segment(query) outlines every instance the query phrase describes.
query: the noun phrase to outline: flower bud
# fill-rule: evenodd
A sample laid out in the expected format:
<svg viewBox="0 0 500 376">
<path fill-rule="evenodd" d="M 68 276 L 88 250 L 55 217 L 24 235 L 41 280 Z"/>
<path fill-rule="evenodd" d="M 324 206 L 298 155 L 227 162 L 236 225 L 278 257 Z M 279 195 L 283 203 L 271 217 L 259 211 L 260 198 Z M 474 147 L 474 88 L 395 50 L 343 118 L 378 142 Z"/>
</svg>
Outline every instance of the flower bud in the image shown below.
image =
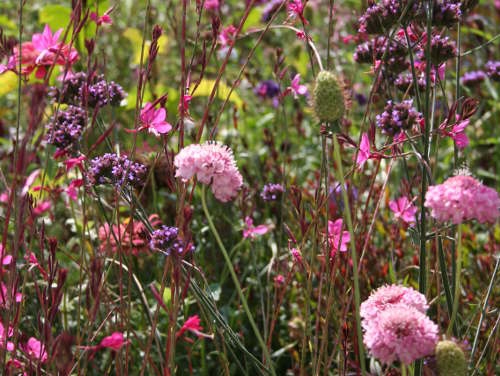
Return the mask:
<svg viewBox="0 0 500 376">
<path fill-rule="evenodd" d="M 314 113 L 321 122 L 334 122 L 341 119 L 343 117 L 345 110 L 345 100 L 343 90 L 339 81 L 333 72 L 321 71 L 317 76 L 313 94 L 313 105 Z"/>
<path fill-rule="evenodd" d="M 467 363 L 463 352 L 459 345 L 452 341 L 445 340 L 439 342 L 436 347 L 436 356 L 438 371 L 439 376 L 465 376 L 467 373 Z"/>
</svg>

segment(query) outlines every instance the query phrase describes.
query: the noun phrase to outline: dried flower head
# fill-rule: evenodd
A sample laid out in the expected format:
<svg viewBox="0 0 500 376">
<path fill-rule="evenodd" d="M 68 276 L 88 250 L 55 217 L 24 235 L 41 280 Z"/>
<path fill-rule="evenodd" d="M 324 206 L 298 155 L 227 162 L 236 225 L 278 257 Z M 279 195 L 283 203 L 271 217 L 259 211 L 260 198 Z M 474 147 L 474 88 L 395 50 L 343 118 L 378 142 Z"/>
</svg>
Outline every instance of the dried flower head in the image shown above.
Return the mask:
<svg viewBox="0 0 500 376">
<path fill-rule="evenodd" d="M 316 116 L 321 122 L 334 122 L 340 120 L 344 115 L 346 107 L 344 92 L 341 83 L 334 73 L 327 71 L 320 71 L 317 76 L 313 92 L 313 100 L 312 98 L 313 109 Z"/>
<path fill-rule="evenodd" d="M 443 340 L 437 344 L 435 353 L 438 371 L 440 376 L 463 376 L 467 375 L 467 362 L 463 351 L 457 343 L 447 340 Z"/>
</svg>

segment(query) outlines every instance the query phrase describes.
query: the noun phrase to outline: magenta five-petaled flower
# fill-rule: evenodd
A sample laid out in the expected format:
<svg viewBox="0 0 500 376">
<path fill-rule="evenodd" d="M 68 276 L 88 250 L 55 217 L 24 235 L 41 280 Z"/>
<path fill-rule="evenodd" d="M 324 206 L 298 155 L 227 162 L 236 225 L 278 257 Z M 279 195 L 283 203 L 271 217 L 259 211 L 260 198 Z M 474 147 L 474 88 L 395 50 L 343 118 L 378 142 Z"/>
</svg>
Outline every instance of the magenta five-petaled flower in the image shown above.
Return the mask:
<svg viewBox="0 0 500 376">
<path fill-rule="evenodd" d="M 403 196 L 389 202 L 389 207 L 394 214 L 396 219 L 400 219 L 409 224 L 415 223 L 415 215 L 417 211 L 416 207 L 411 200 L 410 200 L 405 196 Z"/>
<path fill-rule="evenodd" d="M 308 91 L 307 87 L 305 85 L 301 85 L 300 82 L 300 74 L 296 74 L 293 78 L 290 85 L 285 93 L 286 96 L 287 92 L 291 92 L 293 94 L 294 98 L 298 98 L 299 95 L 303 96 L 307 95 Z"/>
<path fill-rule="evenodd" d="M 460 149 L 465 149 L 469 144 L 469 139 L 465 132 L 466 127 L 469 125 L 470 119 L 461 120 L 457 114 L 455 124 L 452 125 L 451 128 L 448 126 L 447 122 L 442 123 L 439 127 L 440 134 L 443 136 L 447 136 L 453 139 L 456 145 Z"/>
<path fill-rule="evenodd" d="M 357 156 L 356 163 L 357 167 L 361 169 L 362 167 L 365 163 L 370 157 L 370 142 L 367 133 L 363 133 L 361 139 L 359 146 L 359 151 Z"/>
<path fill-rule="evenodd" d="M 157 136 L 168 133 L 172 129 L 172 125 L 166 121 L 166 110 L 163 108 L 156 109 L 152 103 L 147 102 L 141 111 L 140 116 L 140 120 L 142 124 L 141 128 L 138 130 L 147 129 L 151 133 Z"/>
<path fill-rule="evenodd" d="M 252 218 L 247 216 L 245 219 L 245 227 L 243 230 L 243 237 L 253 239 L 258 235 L 258 236 L 266 234 L 271 228 L 271 226 L 262 224 L 263 225 L 254 226 L 253 224 L 253 220 Z"/>
<path fill-rule="evenodd" d="M 330 257 L 333 257 L 337 251 L 343 252 L 347 252 L 347 245 L 350 241 L 350 235 L 348 231 L 342 231 L 343 224 L 343 220 L 340 218 L 334 221 L 328 221 L 328 242 L 331 250 Z"/>
</svg>

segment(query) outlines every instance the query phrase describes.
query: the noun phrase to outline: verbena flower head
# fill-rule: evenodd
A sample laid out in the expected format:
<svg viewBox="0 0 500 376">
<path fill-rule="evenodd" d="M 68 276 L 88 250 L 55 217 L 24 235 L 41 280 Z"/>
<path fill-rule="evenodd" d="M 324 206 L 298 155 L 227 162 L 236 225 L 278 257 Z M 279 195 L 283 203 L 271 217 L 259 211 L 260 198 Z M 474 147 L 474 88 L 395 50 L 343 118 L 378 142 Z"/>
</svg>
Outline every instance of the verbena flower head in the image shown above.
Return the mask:
<svg viewBox="0 0 500 376">
<path fill-rule="evenodd" d="M 425 206 L 431 210 L 431 216 L 441 222 L 445 222 L 450 221 L 455 224 L 474 219 L 482 223 L 488 222 L 493 223 L 499 217 L 500 199 L 498 194 L 495 190 L 484 185 L 474 178 L 462 172 L 457 175 L 447 179 L 444 183 L 429 187 L 425 199 Z"/>
<path fill-rule="evenodd" d="M 377 320 L 377 316 L 382 312 L 387 309 L 394 306 L 400 305 L 413 308 L 422 313 L 426 312 L 428 308 L 427 300 L 424 295 L 410 287 L 407 287 L 399 285 L 385 285 L 372 292 L 368 299 L 363 302 L 360 307 L 360 315 L 363 319 L 363 327 L 367 327 Z"/>
<path fill-rule="evenodd" d="M 500 81 L 500 61 L 488 61 L 485 65 L 486 73 L 489 78 L 494 81 Z"/>
<path fill-rule="evenodd" d="M 67 110 L 59 110 L 56 115 L 53 116 L 51 120 L 47 125 L 47 142 L 55 146 L 59 149 L 64 149 L 72 146 L 80 140 L 85 124 L 86 118 L 86 114 L 84 110 L 75 106 L 68 106 Z"/>
<path fill-rule="evenodd" d="M 119 156 L 113 153 L 107 153 L 98 157 L 97 157 L 90 161 L 90 166 L 88 172 L 88 179 L 91 184 L 96 185 L 111 183 L 116 187 L 119 188 L 126 184 L 135 187 L 142 185 L 146 175 L 146 167 L 139 163 L 131 161 L 125 156 Z"/>
<path fill-rule="evenodd" d="M 457 51 L 455 42 L 448 37 L 444 37 L 440 35 L 432 36 L 431 43 L 430 60 L 434 66 L 438 66 L 450 59 L 456 57 Z"/>
<path fill-rule="evenodd" d="M 413 78 L 411 73 L 401 73 L 395 78 L 394 84 L 396 88 L 405 93 L 409 90 L 410 95 L 415 93 L 413 82 Z M 418 91 L 423 92 L 425 89 L 426 83 L 425 79 L 422 75 L 417 76 L 417 81 Z"/>
<path fill-rule="evenodd" d="M 388 29 L 396 23 L 401 15 L 402 10 L 404 6 L 403 2 L 399 0 L 381 0 L 380 2 L 371 4 L 359 20 L 360 25 L 359 28 L 359 32 L 371 34 L 383 34 Z"/>
<path fill-rule="evenodd" d="M 405 130 L 409 130 L 421 120 L 422 116 L 413 106 L 413 100 L 406 100 L 400 103 L 396 103 L 390 100 L 387 104 L 382 114 L 377 115 L 376 120 L 377 126 L 381 128 L 384 133 L 390 135 L 394 136 Z"/>
<path fill-rule="evenodd" d="M 434 2 L 434 6 L 432 22 L 434 26 L 444 26 L 449 28 L 455 26 L 461 18 L 462 14 L 460 7 L 461 6 L 459 1 L 442 0 Z"/>
<path fill-rule="evenodd" d="M 383 363 L 390 364 L 397 360 L 407 365 L 420 358 L 433 354 L 438 340 L 438 326 L 428 318 L 425 314 L 418 310 L 409 306 L 397 305 L 386 309 L 377 316 L 376 320 L 372 321 L 369 325 L 365 325 L 364 342 L 369 350 L 371 355 L 377 358 Z"/>
<path fill-rule="evenodd" d="M 239 172 L 231 149 L 227 146 L 220 143 L 212 142 L 207 142 L 203 144 L 193 144 L 181 150 L 174 160 L 174 164 L 176 168 L 176 177 L 180 178 L 185 182 L 196 175 L 197 179 L 204 184 L 210 185 L 214 195 L 219 201 L 226 202 L 234 198 L 241 187 L 243 182 L 243 178 Z"/>
<path fill-rule="evenodd" d="M 88 87 L 88 105 L 91 107 L 96 107 L 100 108 L 105 106 L 109 104 L 113 106 L 119 106 L 121 101 L 126 97 L 126 95 L 122 87 L 118 84 L 113 81 L 107 82 L 101 75 L 96 83 Z"/>
<path fill-rule="evenodd" d="M 260 194 L 261 198 L 265 201 L 276 201 L 281 195 L 285 191 L 284 187 L 280 184 L 274 183 L 269 183 L 264 186 L 262 191 Z"/>
<path fill-rule="evenodd" d="M 486 76 L 485 72 L 478 70 L 480 71 L 475 71 L 467 72 L 462 76 L 461 81 L 462 85 L 470 87 L 478 86 L 479 85 L 485 80 Z"/>
<path fill-rule="evenodd" d="M 176 254 L 180 254 L 184 251 L 183 243 L 179 237 L 179 229 L 175 227 L 162 226 L 161 228 L 156 230 L 151 234 L 150 247 L 153 251 L 158 250 L 163 252 L 167 255 Z"/>
</svg>

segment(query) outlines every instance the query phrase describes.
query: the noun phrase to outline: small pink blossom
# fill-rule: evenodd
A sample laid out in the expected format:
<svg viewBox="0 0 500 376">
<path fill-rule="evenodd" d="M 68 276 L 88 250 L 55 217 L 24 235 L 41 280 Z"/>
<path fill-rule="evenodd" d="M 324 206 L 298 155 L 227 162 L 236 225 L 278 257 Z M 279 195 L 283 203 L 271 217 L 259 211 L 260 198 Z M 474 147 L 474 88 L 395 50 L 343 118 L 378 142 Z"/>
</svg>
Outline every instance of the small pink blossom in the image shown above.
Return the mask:
<svg viewBox="0 0 500 376">
<path fill-rule="evenodd" d="M 41 363 L 45 363 L 47 361 L 48 357 L 45 347 L 40 341 L 33 337 L 30 337 L 25 347 L 25 350 L 28 355 L 29 356 L 40 361 Z"/>
<path fill-rule="evenodd" d="M 40 169 L 36 169 L 27 177 L 24 185 L 22 189 L 21 194 L 23 196 L 27 194 L 30 188 L 34 182 L 41 172 Z"/>
<path fill-rule="evenodd" d="M 82 170 L 83 166 L 83 162 L 86 158 L 86 156 L 82 155 L 81 156 L 73 158 L 70 158 L 64 161 L 65 167 L 66 165 L 66 170 L 68 171 L 75 167 L 81 170 Z"/>
<path fill-rule="evenodd" d="M 220 5 L 219 0 L 205 0 L 204 5 L 204 9 L 212 11 L 215 11 L 219 9 Z"/>
<path fill-rule="evenodd" d="M 449 129 L 448 123 L 446 121 L 441 124 L 439 128 L 441 136 L 447 136 L 451 137 L 454 141 L 457 147 L 461 150 L 465 148 L 469 145 L 469 139 L 465 132 L 465 128 L 469 125 L 470 119 L 459 120 L 461 118 L 457 115 L 456 119 L 456 123 L 451 126 L 451 130 L 447 130 Z"/>
<path fill-rule="evenodd" d="M 286 91 L 293 93 L 295 99 L 296 98 L 297 99 L 299 95 L 303 96 L 307 95 L 308 91 L 307 86 L 303 85 L 300 84 L 300 74 L 296 74 L 293 78 L 291 82 L 291 84 L 287 89 Z M 285 95 L 287 94 L 285 91 Z"/>
<path fill-rule="evenodd" d="M 66 188 L 66 192 L 69 198 L 74 201 L 77 201 L 78 197 L 78 188 L 79 188 L 84 184 L 84 180 L 82 179 L 75 179 L 71 181 L 70 185 Z"/>
<path fill-rule="evenodd" d="M 96 12 L 91 12 L 89 18 L 93 21 L 99 26 L 103 24 L 112 24 L 113 22 L 110 16 L 111 11 L 112 13 L 113 7 L 112 7 L 107 10 L 106 10 L 102 16 L 98 16 Z"/>
<path fill-rule="evenodd" d="M 166 121 L 166 111 L 164 108 L 154 109 L 153 104 L 148 102 L 141 111 L 140 116 L 140 120 L 143 125 L 139 130 L 147 129 L 156 136 L 168 133 L 172 128 L 171 124 Z"/>
<path fill-rule="evenodd" d="M 245 219 L 245 227 L 243 230 L 243 237 L 246 238 L 254 239 L 257 235 L 263 235 L 270 231 L 271 227 L 271 226 L 261 224 L 263 225 L 254 226 L 253 224 L 253 220 L 252 218 L 247 216 Z"/>
<path fill-rule="evenodd" d="M 341 252 L 347 252 L 347 245 L 350 241 L 350 235 L 348 231 L 342 231 L 343 224 L 343 220 L 340 218 L 334 221 L 328 221 L 328 242 L 331 249 L 331 253 L 330 257 L 333 257 L 336 253 L 338 249 Z"/>
<path fill-rule="evenodd" d="M 125 340 L 124 337 L 123 333 L 119 332 L 115 332 L 108 336 L 104 338 L 103 338 L 99 345 L 100 348 L 109 348 L 116 351 L 120 350 L 124 345 L 128 344 L 128 341 Z"/>
<path fill-rule="evenodd" d="M 179 113 L 181 113 L 185 116 L 189 116 L 189 108 L 192 97 L 191 95 L 183 95 L 180 102 L 179 103 L 178 107 Z"/>
<path fill-rule="evenodd" d="M 6 330 L 4 326 L 0 321 L 0 346 L 6 348 L 8 352 L 12 352 L 14 349 L 14 343 L 7 340 L 7 338 L 9 338 L 13 335 L 14 331 L 10 326 L 8 330 Z"/>
<path fill-rule="evenodd" d="M 200 325 L 201 321 L 198 315 L 194 315 L 189 317 L 188 317 L 181 328 L 176 334 L 176 338 L 178 338 L 183 335 L 186 331 L 189 331 L 193 333 L 199 337 L 203 337 L 203 334 L 201 332 L 204 328 Z"/>
<path fill-rule="evenodd" d="M 237 28 L 232 25 L 226 26 L 228 27 L 223 28 L 218 38 L 219 44 L 224 48 L 230 46 L 234 44 L 235 36 L 236 36 Z"/>
<path fill-rule="evenodd" d="M 394 214 L 396 219 L 400 219 L 407 223 L 411 224 L 416 222 L 415 216 L 417 209 L 413 202 L 409 200 L 406 196 L 403 196 L 389 202 L 389 207 Z"/>
<path fill-rule="evenodd" d="M 302 264 L 302 255 L 299 249 L 295 248 L 291 248 L 290 251 L 295 262 L 299 264 Z"/>
<path fill-rule="evenodd" d="M 0 244 L 0 263 L 2 266 L 6 266 L 11 264 L 13 260 L 13 257 L 10 255 L 6 255 L 4 254 L 5 250 L 2 244 Z"/>
<path fill-rule="evenodd" d="M 285 283 L 285 279 L 283 275 L 280 274 L 274 277 L 274 282 L 276 286 L 281 286 Z"/>
<path fill-rule="evenodd" d="M 33 208 L 33 214 L 36 216 L 38 216 L 49 210 L 50 210 L 51 206 L 52 206 L 50 200 L 45 200 L 47 201 L 43 201 Z"/>
<path fill-rule="evenodd" d="M 371 156 L 370 149 L 371 148 L 369 139 L 367 133 L 363 133 L 361 139 L 359 146 L 359 150 L 356 161 L 356 164 L 359 169 L 363 168 L 362 167 L 365 163 L 370 157 Z"/>
<path fill-rule="evenodd" d="M 308 23 L 304 16 L 304 5 L 301 0 L 289 0 L 288 5 L 287 3 L 287 8 L 289 16 L 292 19 L 299 18 L 303 24 L 307 25 Z"/>
</svg>

